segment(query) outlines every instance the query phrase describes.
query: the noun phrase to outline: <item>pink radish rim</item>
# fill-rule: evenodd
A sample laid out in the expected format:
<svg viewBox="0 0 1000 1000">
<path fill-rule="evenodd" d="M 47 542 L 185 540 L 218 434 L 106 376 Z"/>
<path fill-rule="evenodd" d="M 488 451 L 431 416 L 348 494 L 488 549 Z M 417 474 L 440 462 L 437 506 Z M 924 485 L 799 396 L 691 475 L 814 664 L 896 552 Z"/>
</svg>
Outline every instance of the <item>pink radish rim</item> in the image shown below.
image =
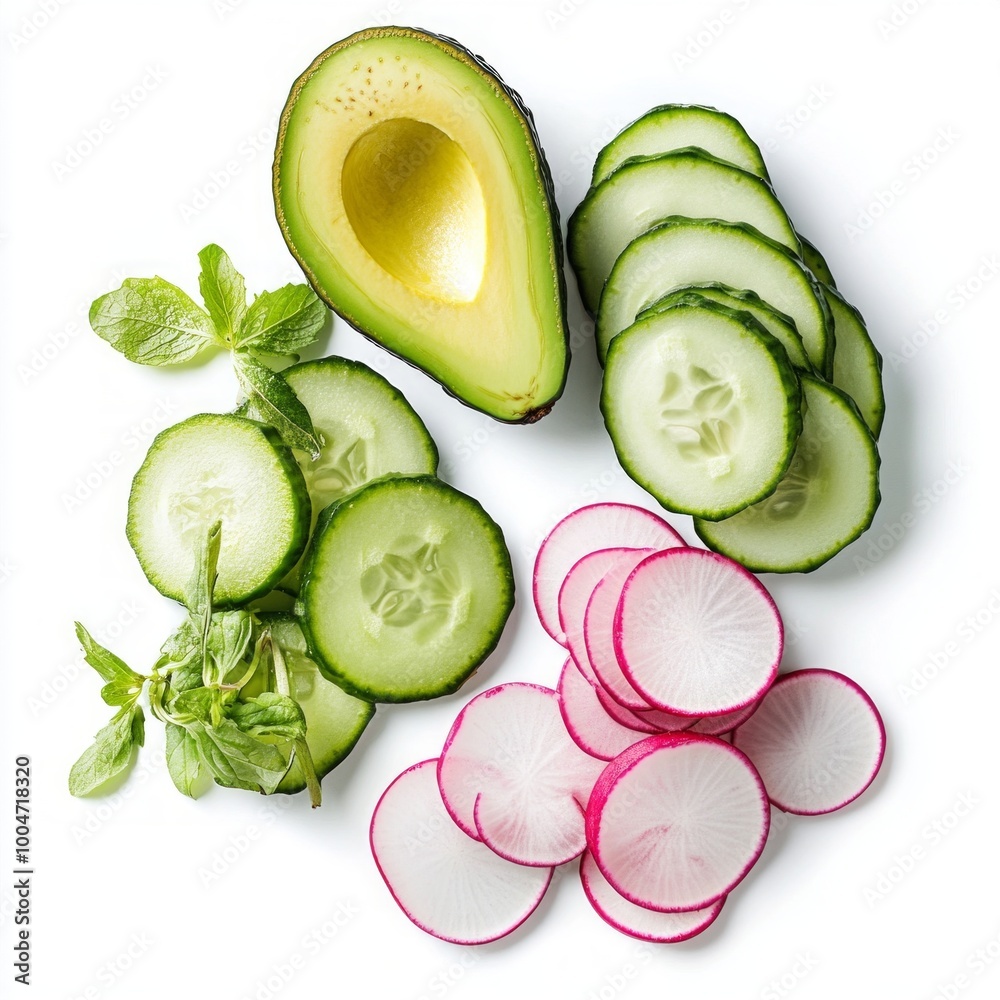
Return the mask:
<svg viewBox="0 0 1000 1000">
<path fill-rule="evenodd" d="M 697 936 L 709 927 L 717 918 L 727 898 L 725 894 L 703 909 L 707 910 L 705 919 L 698 925 L 684 933 L 670 937 L 656 936 L 641 933 L 623 924 L 609 913 L 596 897 L 591 886 L 591 881 L 584 867 L 589 857 L 594 863 L 595 867 L 599 868 L 591 852 L 587 849 L 581 857 L 580 864 L 580 877 L 584 892 L 594 909 L 603 920 L 617 930 L 631 937 L 655 943 L 678 943 Z M 632 901 L 622 897 L 627 902 L 637 906 Z M 673 911 L 680 913 L 695 911 Z M 655 913 L 665 911 L 649 911 Z"/>
</svg>

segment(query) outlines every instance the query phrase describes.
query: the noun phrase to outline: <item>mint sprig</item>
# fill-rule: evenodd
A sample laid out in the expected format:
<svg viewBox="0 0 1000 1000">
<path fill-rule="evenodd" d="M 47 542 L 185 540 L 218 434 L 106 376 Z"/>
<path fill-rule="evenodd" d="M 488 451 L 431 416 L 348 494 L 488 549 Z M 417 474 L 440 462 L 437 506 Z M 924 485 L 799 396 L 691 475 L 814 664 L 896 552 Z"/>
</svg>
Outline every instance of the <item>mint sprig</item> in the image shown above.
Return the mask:
<svg viewBox="0 0 1000 1000">
<path fill-rule="evenodd" d="M 321 446 L 307 411 L 281 374 L 262 362 L 258 356 L 298 358 L 298 353 L 316 341 L 327 319 L 327 308 L 307 284 L 288 284 L 275 291 L 263 291 L 248 305 L 245 281 L 223 249 L 211 243 L 198 253 L 201 269 L 198 280 L 204 308 L 176 286 L 159 277 L 125 279 L 121 287 L 98 298 L 91 306 L 89 320 L 94 331 L 132 362 L 160 366 L 188 362 L 210 348 L 230 350 L 241 389 L 289 445 L 317 457 Z"/>
<path fill-rule="evenodd" d="M 81 624 L 76 627 L 86 660 L 105 682 L 101 697 L 118 710 L 70 770 L 69 787 L 73 795 L 87 795 L 129 768 L 144 740 L 144 713 L 138 701 L 146 689 L 151 713 L 166 724 L 166 760 L 171 779 L 181 793 L 196 798 L 209 777 L 222 786 L 273 793 L 295 757 L 306 780 L 313 806 L 320 805 L 321 793 L 306 741 L 306 721 L 301 707 L 292 695 L 283 653 L 268 628 L 262 627 L 255 614 L 245 609 L 214 611 L 213 597 L 221 545 L 221 525 L 218 521 L 207 531 L 186 596 L 188 615 L 163 645 L 150 675 L 135 672 L 116 655 L 98 644 Z"/>
</svg>

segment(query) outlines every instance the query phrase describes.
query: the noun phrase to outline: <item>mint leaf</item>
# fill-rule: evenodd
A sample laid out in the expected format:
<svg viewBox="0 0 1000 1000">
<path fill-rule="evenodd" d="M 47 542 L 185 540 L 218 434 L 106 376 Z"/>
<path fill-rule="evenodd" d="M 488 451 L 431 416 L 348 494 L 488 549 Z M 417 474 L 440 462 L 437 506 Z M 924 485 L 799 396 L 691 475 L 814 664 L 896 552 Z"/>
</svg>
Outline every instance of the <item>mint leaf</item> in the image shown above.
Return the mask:
<svg viewBox="0 0 1000 1000">
<path fill-rule="evenodd" d="M 300 706 L 292 698 L 272 692 L 263 692 L 259 695 L 244 701 L 236 701 L 227 709 L 227 715 L 242 731 L 255 736 L 263 735 L 281 737 L 293 740 L 304 739 L 306 734 L 306 722 Z"/>
<path fill-rule="evenodd" d="M 89 315 L 90 324 L 96 333 L 133 362 L 151 365 L 175 364 L 190 360 L 208 346 L 219 343 L 211 317 L 179 288 L 159 277 L 125 279 L 121 287 L 100 297 L 92 304 Z"/>
<path fill-rule="evenodd" d="M 189 615 L 161 646 L 160 651 L 161 655 L 156 664 L 157 668 L 162 668 L 170 666 L 180 666 L 187 662 L 198 652 L 201 637 L 199 623 Z"/>
<path fill-rule="evenodd" d="M 233 353 L 237 376 L 243 391 L 264 420 L 275 428 L 288 446 L 308 452 L 314 459 L 320 452 L 320 444 L 307 410 L 281 375 L 273 371 L 247 353 Z"/>
<path fill-rule="evenodd" d="M 221 548 L 221 521 L 216 521 L 209 529 L 200 550 L 197 566 L 189 584 L 185 604 L 192 615 L 197 616 L 198 642 L 203 643 L 206 625 L 203 620 L 207 609 L 211 608 L 217 573 L 218 560 Z"/>
<path fill-rule="evenodd" d="M 101 689 L 101 696 L 105 703 L 112 707 L 130 706 L 137 701 L 142 691 L 142 682 L 137 683 L 125 681 L 116 680 L 108 683 Z"/>
<path fill-rule="evenodd" d="M 245 279 L 234 267 L 228 255 L 217 244 L 209 244 L 198 253 L 202 268 L 198 278 L 201 294 L 218 336 L 228 344 L 232 344 L 236 333 L 243 323 L 247 310 Z"/>
<path fill-rule="evenodd" d="M 244 657 L 251 640 L 253 622 L 251 612 L 244 610 L 235 610 L 213 614 L 206 642 L 207 651 L 213 665 L 213 683 L 223 684 L 230 673 Z"/>
<path fill-rule="evenodd" d="M 169 774 L 178 790 L 189 797 L 196 798 L 195 789 L 204 772 L 204 768 L 195 739 L 182 727 L 168 722 L 166 726 L 165 737 L 166 741 L 165 753 Z"/>
<path fill-rule="evenodd" d="M 144 744 L 144 718 L 142 710 L 137 704 L 118 712 L 107 726 L 98 732 L 94 742 L 72 766 L 69 777 L 69 791 L 77 797 L 86 795 L 125 770 L 132 764 L 132 749 Z"/>
<path fill-rule="evenodd" d="M 256 351 L 274 355 L 293 355 L 316 341 L 327 318 L 327 308 L 309 286 L 302 284 L 289 284 L 273 292 L 263 292 L 254 299 L 234 340 L 234 347 L 238 349 L 251 348 Z"/>
<path fill-rule="evenodd" d="M 173 700 L 170 707 L 173 715 L 179 720 L 179 724 L 184 724 L 183 720 L 187 718 L 205 723 L 207 726 L 211 721 L 211 710 L 215 695 L 214 689 L 204 686 L 200 686 L 180 692 Z"/>
<path fill-rule="evenodd" d="M 197 721 L 184 726 L 195 741 L 200 755 L 216 781 L 224 786 L 263 791 L 268 794 L 274 791 L 287 769 L 289 763 L 276 746 L 264 743 L 242 731 L 230 719 L 223 719 L 220 725 L 212 727 Z"/>
<path fill-rule="evenodd" d="M 94 668 L 106 683 L 116 682 L 141 685 L 145 678 L 130 668 L 117 656 L 96 642 L 84 626 L 76 621 L 75 628 L 77 637 L 84 653 L 84 660 Z"/>
</svg>

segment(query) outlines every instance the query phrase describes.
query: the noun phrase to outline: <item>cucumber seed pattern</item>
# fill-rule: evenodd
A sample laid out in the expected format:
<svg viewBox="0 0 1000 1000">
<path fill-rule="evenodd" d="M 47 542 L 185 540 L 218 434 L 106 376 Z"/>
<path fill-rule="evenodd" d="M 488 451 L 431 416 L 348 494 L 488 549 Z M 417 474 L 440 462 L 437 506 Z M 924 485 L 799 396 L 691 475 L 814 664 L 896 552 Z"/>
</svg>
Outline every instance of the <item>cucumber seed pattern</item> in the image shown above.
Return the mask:
<svg viewBox="0 0 1000 1000">
<path fill-rule="evenodd" d="M 737 448 L 737 437 L 743 419 L 737 403 L 737 392 L 731 379 L 717 377 L 698 365 L 688 365 L 683 377 L 677 370 L 667 374 L 660 400 L 662 426 L 667 436 L 675 445 L 680 456 L 687 461 L 704 463 L 709 476 L 717 478 L 730 472 L 732 454 Z"/>
<path fill-rule="evenodd" d="M 459 580 L 454 570 L 440 559 L 439 546 L 431 543 L 420 544 L 414 539 L 403 539 L 395 543 L 396 551 L 386 553 L 379 562 L 365 570 L 361 579 L 362 596 L 374 613 L 388 626 L 408 627 L 423 619 L 419 629 L 428 634 L 435 632 L 449 620 L 459 588 Z"/>
<path fill-rule="evenodd" d="M 354 490 L 368 481 L 366 445 L 365 439 L 358 437 L 342 450 L 325 447 L 318 459 L 310 463 L 301 463 L 310 495 L 320 498 L 320 508 Z M 329 437 L 320 433 L 322 439 Z"/>
</svg>

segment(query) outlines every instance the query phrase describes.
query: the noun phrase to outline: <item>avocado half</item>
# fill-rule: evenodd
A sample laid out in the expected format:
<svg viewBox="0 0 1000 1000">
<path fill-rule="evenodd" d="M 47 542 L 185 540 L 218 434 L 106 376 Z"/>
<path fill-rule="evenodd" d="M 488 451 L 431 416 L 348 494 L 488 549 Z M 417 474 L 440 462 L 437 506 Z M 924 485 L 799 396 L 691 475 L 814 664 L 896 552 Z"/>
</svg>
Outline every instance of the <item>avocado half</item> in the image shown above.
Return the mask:
<svg viewBox="0 0 1000 1000">
<path fill-rule="evenodd" d="M 286 242 L 318 294 L 356 329 L 433 377 L 460 400 L 503 421 L 530 422 L 544 415 L 563 391 L 569 358 L 561 236 L 550 172 L 536 136 L 531 113 L 488 65 L 453 40 L 412 28 L 378 27 L 356 33 L 322 52 L 293 86 L 281 117 L 273 173 L 277 217 Z"/>
</svg>

